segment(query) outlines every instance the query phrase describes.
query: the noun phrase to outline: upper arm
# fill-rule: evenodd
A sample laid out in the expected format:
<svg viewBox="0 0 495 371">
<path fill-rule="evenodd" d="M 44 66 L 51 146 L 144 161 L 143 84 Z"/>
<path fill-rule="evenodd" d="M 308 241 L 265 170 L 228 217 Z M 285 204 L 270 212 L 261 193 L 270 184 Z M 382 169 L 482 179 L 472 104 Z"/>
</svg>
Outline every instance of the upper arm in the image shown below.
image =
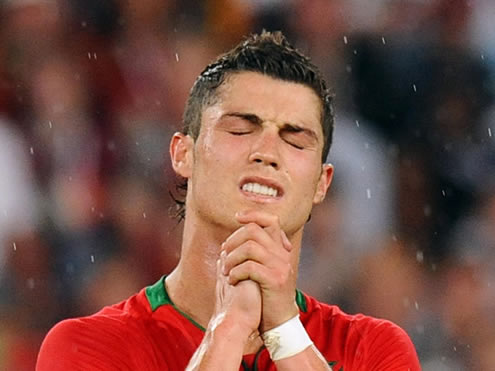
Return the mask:
<svg viewBox="0 0 495 371">
<path fill-rule="evenodd" d="M 42 344 L 38 356 L 36 371 L 89 370 L 131 370 L 133 365 L 129 365 L 123 352 L 124 338 L 123 334 L 119 335 L 116 331 L 112 331 L 107 328 L 95 325 L 91 326 L 82 320 L 78 319 L 72 319 L 61 322 L 49 331 Z"/>
<path fill-rule="evenodd" d="M 375 326 L 366 333 L 366 338 L 364 342 L 366 349 L 363 349 L 363 361 L 360 369 L 378 371 L 393 371 L 397 370 L 412 371 L 419 371 L 421 370 L 417 354 L 414 346 L 411 340 L 405 331 L 398 326 L 388 321 L 382 321 L 376 326 Z"/>
</svg>

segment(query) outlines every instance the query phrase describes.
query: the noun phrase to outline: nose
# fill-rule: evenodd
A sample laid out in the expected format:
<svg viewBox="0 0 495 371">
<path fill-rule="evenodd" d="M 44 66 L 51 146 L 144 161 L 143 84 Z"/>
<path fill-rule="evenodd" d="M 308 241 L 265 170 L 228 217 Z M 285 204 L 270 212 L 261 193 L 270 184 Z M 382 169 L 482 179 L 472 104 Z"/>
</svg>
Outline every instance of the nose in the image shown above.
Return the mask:
<svg viewBox="0 0 495 371">
<path fill-rule="evenodd" d="M 250 155 L 249 156 L 249 161 L 265 165 L 270 166 L 278 170 L 280 166 L 280 158 L 277 146 L 278 133 L 274 131 L 270 130 L 264 130 L 255 141 L 252 146 Z"/>
</svg>

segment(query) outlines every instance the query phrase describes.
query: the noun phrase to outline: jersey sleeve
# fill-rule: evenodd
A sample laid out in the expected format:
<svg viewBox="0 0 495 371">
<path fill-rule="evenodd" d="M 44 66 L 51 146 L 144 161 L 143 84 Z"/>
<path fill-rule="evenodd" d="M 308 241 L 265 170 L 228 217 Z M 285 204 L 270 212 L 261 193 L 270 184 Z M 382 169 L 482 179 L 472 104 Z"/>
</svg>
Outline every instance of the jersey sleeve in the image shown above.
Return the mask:
<svg viewBox="0 0 495 371">
<path fill-rule="evenodd" d="M 49 331 L 42 344 L 38 356 L 36 371 L 89 370 L 131 370 L 136 368 L 129 361 L 126 352 L 125 335 L 121 332 L 108 326 L 99 326 L 93 323 L 89 324 L 81 319 L 70 319 L 61 322 Z"/>
<path fill-rule="evenodd" d="M 420 371 L 421 369 L 415 348 L 410 338 L 404 330 L 391 322 L 382 320 L 367 329 L 366 339 L 362 344 L 362 349 L 358 352 L 362 354 L 359 370 L 376 371 Z"/>
</svg>

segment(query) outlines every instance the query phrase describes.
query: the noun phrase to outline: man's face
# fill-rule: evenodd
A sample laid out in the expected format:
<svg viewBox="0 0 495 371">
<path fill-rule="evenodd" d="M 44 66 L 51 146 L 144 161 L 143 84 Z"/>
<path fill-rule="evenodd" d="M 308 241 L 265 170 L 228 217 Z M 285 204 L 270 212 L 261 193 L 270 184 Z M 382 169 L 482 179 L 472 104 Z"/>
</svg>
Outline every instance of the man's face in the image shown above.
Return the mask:
<svg viewBox="0 0 495 371">
<path fill-rule="evenodd" d="M 289 236 L 302 229 L 309 216 L 312 206 L 322 200 L 330 183 L 332 172 L 331 165 L 322 165 L 321 160 L 324 139 L 321 124 L 321 106 L 317 95 L 309 88 L 303 85 L 279 80 L 253 72 L 244 72 L 231 75 L 220 89 L 218 102 L 203 111 L 200 133 L 192 149 L 191 173 L 188 177 L 187 215 L 192 212 L 205 221 L 228 228 L 235 229 L 239 227 L 234 216 L 236 212 L 254 209 L 265 211 L 279 216 L 281 227 Z"/>
</svg>

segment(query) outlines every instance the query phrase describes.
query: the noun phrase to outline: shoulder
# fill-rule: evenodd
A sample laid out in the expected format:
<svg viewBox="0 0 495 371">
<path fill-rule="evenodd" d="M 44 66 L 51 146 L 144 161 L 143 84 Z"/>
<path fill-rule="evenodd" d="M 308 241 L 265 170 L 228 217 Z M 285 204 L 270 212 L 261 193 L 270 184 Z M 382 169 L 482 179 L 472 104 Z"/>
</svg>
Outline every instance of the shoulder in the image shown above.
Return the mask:
<svg viewBox="0 0 495 371">
<path fill-rule="evenodd" d="M 409 336 L 402 328 L 390 321 L 361 314 L 347 314 L 337 307 L 320 302 L 306 294 L 307 312 L 302 318 L 307 324 L 308 333 L 312 332 L 324 348 L 328 343 L 334 348 L 340 348 L 342 357 L 351 357 L 353 363 L 362 363 L 366 365 L 366 369 L 373 370 L 401 369 L 420 370 L 416 350 Z"/>
<path fill-rule="evenodd" d="M 129 347 L 129 339 L 135 338 L 139 333 L 140 322 L 146 322 L 146 308 L 141 305 L 139 293 L 121 303 L 104 308 L 99 312 L 89 316 L 64 320 L 53 327 L 46 336 L 42 344 L 38 357 L 37 370 L 50 370 L 77 369 L 82 366 L 92 365 L 94 369 L 126 369 L 125 363 L 124 350 Z"/>
</svg>

